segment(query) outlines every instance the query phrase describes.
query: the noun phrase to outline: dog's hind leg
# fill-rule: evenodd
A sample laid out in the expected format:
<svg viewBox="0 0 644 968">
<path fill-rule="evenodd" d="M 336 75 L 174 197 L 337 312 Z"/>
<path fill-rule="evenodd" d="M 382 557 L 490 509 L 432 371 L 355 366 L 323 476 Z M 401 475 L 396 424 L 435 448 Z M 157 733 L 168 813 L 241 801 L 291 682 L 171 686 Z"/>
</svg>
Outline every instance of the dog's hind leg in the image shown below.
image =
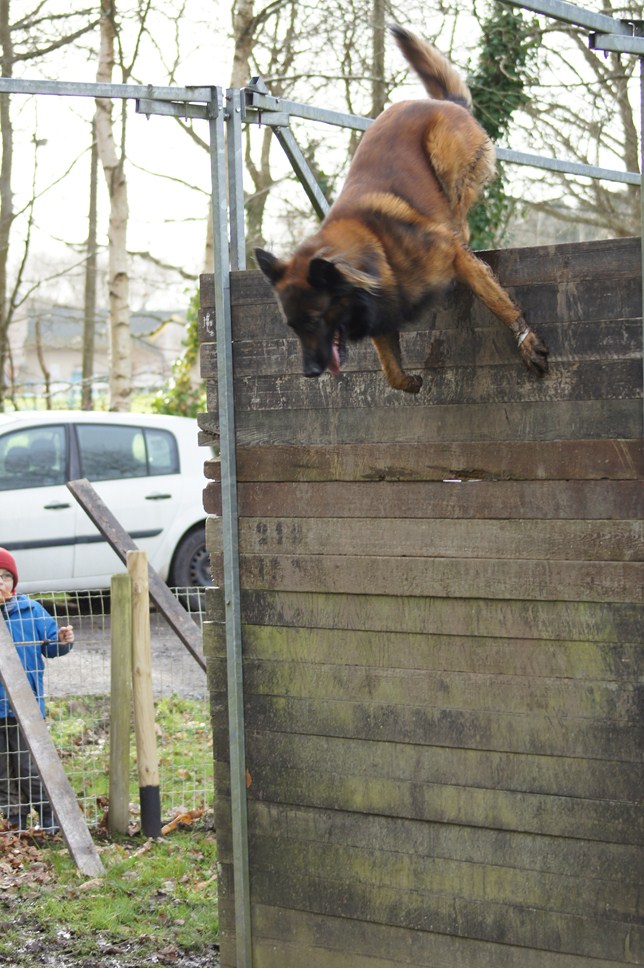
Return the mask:
<svg viewBox="0 0 644 968">
<path fill-rule="evenodd" d="M 548 371 L 548 348 L 526 323 L 520 310 L 500 284 L 490 269 L 468 249 L 460 246 L 456 253 L 454 263 L 457 278 L 468 286 L 481 300 L 515 335 L 520 355 L 528 368 L 540 377 Z"/>
<path fill-rule="evenodd" d="M 407 374 L 402 368 L 399 334 L 395 331 L 383 335 L 370 337 L 376 349 L 383 372 L 388 383 L 392 388 L 410 393 L 418 393 L 423 382 L 421 377 Z"/>
</svg>

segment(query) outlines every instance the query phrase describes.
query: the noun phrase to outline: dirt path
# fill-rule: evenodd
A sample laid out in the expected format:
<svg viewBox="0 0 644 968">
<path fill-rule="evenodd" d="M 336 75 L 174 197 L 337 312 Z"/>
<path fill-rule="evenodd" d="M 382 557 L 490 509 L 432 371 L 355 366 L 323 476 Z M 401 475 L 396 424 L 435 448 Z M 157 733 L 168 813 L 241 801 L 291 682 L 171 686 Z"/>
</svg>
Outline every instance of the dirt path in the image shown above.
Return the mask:
<svg viewBox="0 0 644 968">
<path fill-rule="evenodd" d="M 73 695 L 108 694 L 110 690 L 110 657 L 111 625 L 109 616 L 76 616 L 71 618 L 75 631 L 76 645 L 70 654 L 47 662 L 46 687 L 47 694 L 54 697 Z M 204 699 L 208 696 L 206 674 L 170 628 L 154 613 L 151 622 L 151 642 L 153 687 L 155 695 L 178 694 L 185 698 Z"/>
</svg>

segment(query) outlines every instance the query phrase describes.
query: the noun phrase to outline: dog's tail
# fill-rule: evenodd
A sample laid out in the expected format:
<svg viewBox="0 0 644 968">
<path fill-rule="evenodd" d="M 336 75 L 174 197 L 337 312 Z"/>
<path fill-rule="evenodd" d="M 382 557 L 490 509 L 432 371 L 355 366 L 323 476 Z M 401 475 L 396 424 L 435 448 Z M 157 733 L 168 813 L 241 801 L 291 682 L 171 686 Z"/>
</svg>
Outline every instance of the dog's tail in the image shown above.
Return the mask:
<svg viewBox="0 0 644 968">
<path fill-rule="evenodd" d="M 417 74 L 430 96 L 437 99 L 453 101 L 472 111 L 472 99 L 468 87 L 448 60 L 431 45 L 404 28 L 393 24 L 390 28 L 403 55 Z"/>
</svg>

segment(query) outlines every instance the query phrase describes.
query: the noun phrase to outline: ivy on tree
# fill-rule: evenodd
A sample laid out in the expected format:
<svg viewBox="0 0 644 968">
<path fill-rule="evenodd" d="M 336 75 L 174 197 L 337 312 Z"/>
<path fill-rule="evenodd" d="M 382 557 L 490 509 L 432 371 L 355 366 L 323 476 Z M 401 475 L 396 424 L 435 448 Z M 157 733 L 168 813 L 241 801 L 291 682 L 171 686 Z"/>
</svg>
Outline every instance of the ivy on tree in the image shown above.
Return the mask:
<svg viewBox="0 0 644 968">
<path fill-rule="evenodd" d="M 482 25 L 481 49 L 476 71 L 467 79 L 474 105 L 473 114 L 495 143 L 499 143 L 508 133 L 514 113 L 529 102 L 530 71 L 535 52 L 539 45 L 539 35 L 533 24 L 526 22 L 521 13 L 510 9 L 498 0 L 493 1 L 489 15 Z M 506 194 L 502 167 L 497 179 L 486 188 L 481 200 L 470 215 L 471 238 L 470 243 L 473 249 L 496 247 L 504 240 L 514 201 Z"/>
<path fill-rule="evenodd" d="M 198 360 L 199 352 L 198 317 L 199 294 L 196 290 L 190 300 L 187 316 L 186 338 L 181 342 L 185 349 L 172 366 L 172 378 L 167 388 L 159 392 L 152 401 L 151 410 L 157 413 L 193 417 L 206 410 L 205 386 L 202 380 L 196 386 L 192 374 L 194 366 Z"/>
</svg>

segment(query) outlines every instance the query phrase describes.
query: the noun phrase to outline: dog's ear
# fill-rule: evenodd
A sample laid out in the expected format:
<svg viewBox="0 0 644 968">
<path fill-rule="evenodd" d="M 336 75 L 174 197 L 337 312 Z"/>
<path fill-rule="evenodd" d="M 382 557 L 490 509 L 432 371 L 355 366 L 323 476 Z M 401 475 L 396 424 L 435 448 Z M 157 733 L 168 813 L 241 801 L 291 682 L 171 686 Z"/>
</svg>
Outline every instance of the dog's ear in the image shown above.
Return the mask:
<svg viewBox="0 0 644 968">
<path fill-rule="evenodd" d="M 308 283 L 314 288 L 332 291 L 336 291 L 347 288 L 346 280 L 336 263 L 318 257 L 312 259 L 309 265 L 308 278 Z"/>
<path fill-rule="evenodd" d="M 285 263 L 272 254 L 259 248 L 255 248 L 254 253 L 258 266 L 263 273 L 273 285 L 279 281 L 285 272 L 286 267 Z"/>
<path fill-rule="evenodd" d="M 379 281 L 375 277 L 355 268 L 349 264 L 342 261 L 334 262 L 320 258 L 313 258 L 309 264 L 308 283 L 315 288 L 324 289 L 337 293 L 346 292 L 355 288 L 373 291 L 379 288 Z"/>
</svg>

